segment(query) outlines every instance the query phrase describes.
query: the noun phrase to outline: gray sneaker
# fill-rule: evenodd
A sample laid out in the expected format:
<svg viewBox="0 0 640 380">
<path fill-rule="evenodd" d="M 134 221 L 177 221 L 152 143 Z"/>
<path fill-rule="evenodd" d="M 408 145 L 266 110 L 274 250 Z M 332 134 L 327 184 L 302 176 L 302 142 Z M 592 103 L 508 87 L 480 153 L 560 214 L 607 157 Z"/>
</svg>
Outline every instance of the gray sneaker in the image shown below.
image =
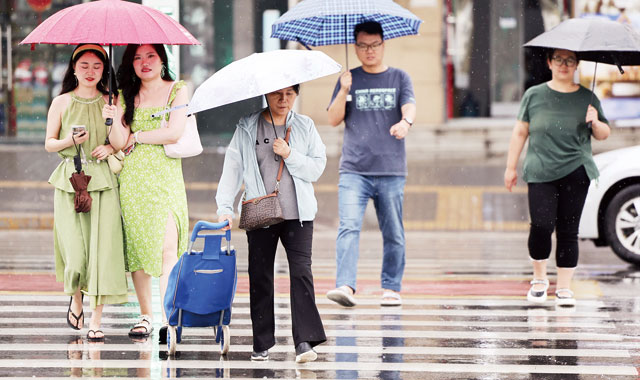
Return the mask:
<svg viewBox="0 0 640 380">
<path fill-rule="evenodd" d="M 265 351 L 258 351 L 260 352 L 253 351 L 251 355 L 251 361 L 265 361 L 269 360 L 269 355 L 268 350 L 263 350 Z"/>
<path fill-rule="evenodd" d="M 337 303 L 342 306 L 347 307 L 353 307 L 357 305 L 356 299 L 351 293 L 350 287 L 344 285 L 335 289 L 331 290 L 326 294 L 327 298 Z"/>
</svg>

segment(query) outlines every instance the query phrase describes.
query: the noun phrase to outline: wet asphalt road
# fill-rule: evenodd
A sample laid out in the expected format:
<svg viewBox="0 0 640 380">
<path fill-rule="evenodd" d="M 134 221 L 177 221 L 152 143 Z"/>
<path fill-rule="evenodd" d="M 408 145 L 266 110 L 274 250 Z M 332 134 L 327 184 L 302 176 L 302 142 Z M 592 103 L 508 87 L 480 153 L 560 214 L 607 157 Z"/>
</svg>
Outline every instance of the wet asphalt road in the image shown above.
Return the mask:
<svg viewBox="0 0 640 380">
<path fill-rule="evenodd" d="M 85 329 L 77 333 L 66 325 L 65 316 L 68 300 L 53 275 L 52 236 L 46 222 L 52 212 L 53 191 L 46 181 L 58 161 L 56 155 L 45 153 L 41 146 L 4 146 L 0 150 L 0 216 L 17 219 L 35 216 L 45 221 L 36 229 L 0 230 L 0 377 L 21 378 L 111 377 L 116 378 L 219 378 L 406 379 L 582 379 L 638 378 L 640 347 L 640 271 L 619 260 L 608 248 L 595 248 L 591 242 L 582 242 L 580 263 L 573 286 L 579 305 L 573 309 L 556 308 L 552 294 L 544 305 L 529 305 L 525 296 L 532 273 L 526 250 L 527 206 L 524 186 L 509 194 L 501 187 L 504 159 L 476 162 L 454 160 L 410 161 L 405 204 L 405 224 L 407 228 L 407 264 L 403 286 L 403 307 L 387 308 L 379 306 L 381 243 L 374 212 L 369 208 L 361 241 L 357 308 L 346 309 L 329 302 L 323 294 L 334 286 L 335 267 L 334 250 L 337 221 L 337 158 L 330 156 L 325 173 L 315 187 L 321 208 L 315 225 L 313 270 L 316 296 L 329 341 L 318 347 L 319 359 L 313 363 L 295 365 L 289 313 L 288 274 L 283 252 L 279 252 L 276 277 L 277 307 L 277 342 L 267 363 L 250 363 L 251 340 L 246 263 L 246 239 L 241 231 L 233 231 L 233 243 L 238 251 L 239 279 L 232 317 L 230 354 L 221 357 L 211 329 L 186 329 L 176 357 L 167 359 L 166 348 L 157 344 L 155 332 L 150 340 L 135 342 L 126 335 L 139 313 L 130 281 L 130 304 L 105 307 L 103 326 L 107 337 L 104 343 L 87 342 Z M 191 219 L 215 219 L 214 195 L 224 152 L 211 148 L 201 156 L 183 161 Z M 153 313 L 158 330 L 160 318 L 160 302 L 156 282 Z M 549 272 L 554 291 L 555 270 L 552 265 Z"/>
<path fill-rule="evenodd" d="M 68 299 L 54 280 L 51 248 L 52 232 L 36 230 L 0 231 L 0 376 L 27 378 L 109 377 L 116 378 L 219 378 L 404 379 L 586 379 L 637 378 L 640 349 L 640 272 L 617 259 L 607 248 L 595 248 L 590 242 L 581 242 L 581 260 L 573 286 L 579 303 L 576 308 L 556 308 L 552 295 L 544 305 L 529 305 L 525 297 L 532 271 L 526 252 L 526 234 L 517 232 L 457 232 L 411 231 L 407 233 L 407 267 L 403 284 L 403 307 L 379 307 L 380 293 L 379 281 L 381 240 L 377 232 L 369 230 L 362 234 L 357 297 L 360 304 L 351 310 L 336 305 L 325 298 L 324 293 L 333 286 L 335 232 L 327 229 L 315 232 L 313 269 L 317 301 L 329 340 L 318 348 L 319 358 L 315 363 L 295 364 L 290 328 L 287 268 L 283 252 L 278 252 L 276 276 L 276 343 L 266 364 L 248 361 L 251 350 L 251 327 L 248 306 L 248 282 L 246 270 L 246 239 L 241 231 L 233 231 L 233 243 L 238 253 L 239 281 L 232 313 L 230 353 L 222 358 L 210 328 L 186 328 L 176 358 L 167 358 L 165 346 L 157 345 L 155 333 L 149 340 L 135 342 L 126 335 L 139 313 L 132 288 L 129 304 L 105 307 L 103 326 L 107 339 L 103 344 L 86 341 L 86 328 L 78 332 L 70 329 L 64 321 Z M 157 330 L 160 317 L 158 289 L 154 289 L 154 315 Z M 554 267 L 549 268 L 553 291 Z"/>
</svg>

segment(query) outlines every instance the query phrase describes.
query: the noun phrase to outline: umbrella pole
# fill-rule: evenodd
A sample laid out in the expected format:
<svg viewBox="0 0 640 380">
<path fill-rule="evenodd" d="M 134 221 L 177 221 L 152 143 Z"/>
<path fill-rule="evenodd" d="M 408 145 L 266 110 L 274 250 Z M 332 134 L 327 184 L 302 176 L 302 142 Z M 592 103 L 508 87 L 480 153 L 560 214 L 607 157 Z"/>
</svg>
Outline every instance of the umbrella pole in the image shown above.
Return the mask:
<svg viewBox="0 0 640 380">
<path fill-rule="evenodd" d="M 596 81 L 597 65 L 598 62 L 595 62 L 594 75 L 593 75 L 591 92 L 591 98 L 589 104 L 592 105 L 593 101 L 595 85 Z M 591 121 L 587 123 L 587 128 L 591 129 L 592 127 L 592 123 Z"/>
<path fill-rule="evenodd" d="M 272 126 L 274 131 L 275 137 L 277 140 L 277 133 L 275 128 L 275 124 L 267 96 L 265 93 L 264 97 L 267 104 L 267 109 L 269 113 L 271 121 Z M 277 162 L 279 160 L 279 156 L 276 154 L 275 153 L 274 157 Z"/>
<path fill-rule="evenodd" d="M 112 46 L 113 45 L 109 44 L 109 57 L 108 62 L 109 60 L 108 74 L 109 72 L 108 79 L 109 103 L 109 105 L 112 105 L 112 90 L 111 86 L 112 78 L 112 66 L 113 68 L 112 60 L 113 62 Z M 111 126 L 113 122 L 112 118 L 108 118 L 104 121 L 106 126 Z M 107 140 L 110 133 L 110 128 L 107 136 Z"/>
<path fill-rule="evenodd" d="M 348 29 L 347 16 L 345 13 L 344 17 L 344 21 L 345 27 L 344 26 L 345 40 L 345 47 L 346 65 L 345 72 L 349 71 L 348 54 Z M 351 94 L 348 94 L 346 100 L 349 103 L 352 99 Z"/>
<path fill-rule="evenodd" d="M 344 18 L 344 26 L 345 24 L 344 31 L 345 43 L 346 63 L 346 70 L 344 71 L 348 71 L 349 70 L 348 55 L 348 27 L 347 16 L 345 13 Z"/>
</svg>

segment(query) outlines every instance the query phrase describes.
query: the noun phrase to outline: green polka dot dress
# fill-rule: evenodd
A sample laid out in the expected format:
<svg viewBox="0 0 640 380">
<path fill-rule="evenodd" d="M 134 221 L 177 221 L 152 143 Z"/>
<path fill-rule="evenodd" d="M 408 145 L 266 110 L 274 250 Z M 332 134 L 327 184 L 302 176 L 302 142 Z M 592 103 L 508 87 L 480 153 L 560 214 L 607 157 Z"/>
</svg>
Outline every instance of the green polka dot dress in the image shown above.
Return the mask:
<svg viewBox="0 0 640 380">
<path fill-rule="evenodd" d="M 130 272 L 141 270 L 154 277 L 159 277 L 162 273 L 162 253 L 167 220 L 170 214 L 174 218 L 178 233 L 178 256 L 186 251 L 188 240 L 188 213 L 186 193 L 182 170 L 181 159 L 168 158 L 165 154 L 163 145 L 137 144 L 132 153 L 125 158 L 123 168 L 119 176 L 120 188 L 120 199 L 123 217 L 126 255 Z M 165 107 L 136 108 L 130 132 L 155 130 L 161 128 L 161 117 L 151 118 L 151 114 L 160 111 Z M 170 103 L 174 99 L 178 90 L 186 85 L 180 80 L 173 88 L 170 98 Z M 121 93 L 120 99 L 124 108 L 124 98 Z"/>
</svg>

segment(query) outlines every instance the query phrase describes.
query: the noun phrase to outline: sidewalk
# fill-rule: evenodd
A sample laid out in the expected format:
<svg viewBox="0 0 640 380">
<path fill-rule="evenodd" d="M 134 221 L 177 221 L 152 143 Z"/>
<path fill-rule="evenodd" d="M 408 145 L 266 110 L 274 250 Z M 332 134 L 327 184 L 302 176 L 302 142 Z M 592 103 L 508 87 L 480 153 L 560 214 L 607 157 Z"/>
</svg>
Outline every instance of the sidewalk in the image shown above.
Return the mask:
<svg viewBox="0 0 640 380">
<path fill-rule="evenodd" d="M 405 192 L 405 226 L 407 230 L 420 230 L 523 231 L 527 229 L 528 211 L 525 186 L 521 182 L 513 193 L 506 192 L 502 183 L 505 159 L 513 123 L 512 119 L 458 119 L 442 125 L 417 125 L 413 127 L 406 142 L 409 170 Z M 57 155 L 45 152 L 41 142 L 4 139 L 0 143 L 0 229 L 51 229 L 53 224 L 53 189 L 46 181 L 59 161 Z M 218 136 L 203 136 L 205 151 L 200 156 L 183 160 L 183 169 L 187 191 L 191 221 L 217 219 L 214 197 L 224 158 L 224 141 Z M 315 185 L 316 195 L 321 206 L 316 219 L 317 228 L 337 229 L 337 189 L 339 160 L 343 131 L 343 127 L 317 126 L 327 148 L 328 161 L 324 174 Z M 592 141 L 595 153 L 640 143 L 638 128 L 617 128 L 607 141 Z M 378 229 L 375 213 L 371 204 L 366 211 L 364 228 Z"/>
</svg>

